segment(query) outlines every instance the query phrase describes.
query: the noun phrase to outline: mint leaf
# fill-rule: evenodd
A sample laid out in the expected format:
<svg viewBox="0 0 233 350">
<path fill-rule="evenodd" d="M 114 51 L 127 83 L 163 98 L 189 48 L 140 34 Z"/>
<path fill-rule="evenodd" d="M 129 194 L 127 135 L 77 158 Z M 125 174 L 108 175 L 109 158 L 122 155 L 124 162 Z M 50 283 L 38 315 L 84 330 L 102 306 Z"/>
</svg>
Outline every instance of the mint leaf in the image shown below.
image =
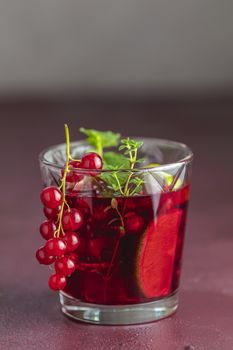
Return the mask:
<svg viewBox="0 0 233 350">
<path fill-rule="evenodd" d="M 119 194 L 123 195 L 122 188 L 126 182 L 128 178 L 129 174 L 128 172 L 116 171 L 112 170 L 114 171 L 109 172 L 105 172 L 101 173 L 100 178 L 108 185 L 106 186 L 116 194 L 114 195 L 119 195 Z"/>
<path fill-rule="evenodd" d="M 128 138 L 124 139 L 121 140 L 122 145 L 119 148 L 119 150 L 126 148 L 129 149 L 134 148 L 139 149 L 143 144 L 143 142 L 141 141 L 136 141 L 132 139 L 131 140 L 128 136 Z"/>
<path fill-rule="evenodd" d="M 137 159 L 135 163 L 144 163 L 145 161 L 145 159 L 143 158 L 139 158 L 141 159 Z"/>
<path fill-rule="evenodd" d="M 112 168 L 117 169 L 129 169 L 130 167 L 130 163 L 129 161 L 124 155 L 113 152 L 105 152 L 103 156 L 104 169 L 108 169 Z"/>
<path fill-rule="evenodd" d="M 84 133 L 87 137 L 87 141 L 90 145 L 94 147 L 97 153 L 102 157 L 103 155 L 103 150 L 104 148 L 117 146 L 119 142 L 120 135 L 119 133 L 115 133 L 111 131 L 99 131 L 94 129 L 90 129 L 80 128 L 80 132 Z"/>
<path fill-rule="evenodd" d="M 131 178 L 129 182 L 129 184 L 130 188 L 133 184 L 133 187 L 131 191 L 131 195 L 134 195 L 140 193 L 142 189 L 142 184 L 143 186 L 144 181 L 143 179 L 138 177 L 133 177 L 135 178 Z"/>
<path fill-rule="evenodd" d="M 143 180 L 142 179 L 138 177 L 135 177 L 131 179 L 130 182 L 132 184 L 136 184 L 136 185 L 144 183 L 143 182 Z"/>
</svg>

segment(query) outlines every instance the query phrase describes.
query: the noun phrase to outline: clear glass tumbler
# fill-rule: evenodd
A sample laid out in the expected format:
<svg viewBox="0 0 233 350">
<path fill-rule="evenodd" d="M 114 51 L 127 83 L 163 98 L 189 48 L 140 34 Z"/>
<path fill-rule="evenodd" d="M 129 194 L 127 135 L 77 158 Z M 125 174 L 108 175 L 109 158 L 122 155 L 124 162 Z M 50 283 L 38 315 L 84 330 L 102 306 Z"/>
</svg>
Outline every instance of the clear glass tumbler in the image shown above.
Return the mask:
<svg viewBox="0 0 233 350">
<path fill-rule="evenodd" d="M 190 185 L 192 160 L 193 156 L 191 150 L 184 144 L 167 140 L 144 138 L 140 154 L 150 166 L 136 169 L 108 170 L 95 171 L 95 176 L 82 169 L 75 171 L 79 180 L 75 184 L 67 183 L 66 194 L 66 200 L 70 207 L 79 209 L 85 218 L 83 226 L 77 231 L 81 244 L 75 252 L 77 261 L 77 270 L 69 277 L 65 290 L 60 292 L 60 300 L 63 313 L 77 320 L 85 322 L 100 324 L 134 324 L 154 321 L 168 316 L 175 312 L 178 306 L 178 291 L 181 268 L 183 244 Z M 39 157 L 43 182 L 45 186 L 59 185 L 65 161 L 65 143 L 50 148 L 42 152 Z M 87 151 L 89 146 L 84 142 L 71 143 L 72 157 L 79 158 Z M 129 182 L 127 196 L 124 195 L 118 179 L 131 177 Z M 109 182 L 119 190 L 113 198 L 109 190 Z"/>
</svg>

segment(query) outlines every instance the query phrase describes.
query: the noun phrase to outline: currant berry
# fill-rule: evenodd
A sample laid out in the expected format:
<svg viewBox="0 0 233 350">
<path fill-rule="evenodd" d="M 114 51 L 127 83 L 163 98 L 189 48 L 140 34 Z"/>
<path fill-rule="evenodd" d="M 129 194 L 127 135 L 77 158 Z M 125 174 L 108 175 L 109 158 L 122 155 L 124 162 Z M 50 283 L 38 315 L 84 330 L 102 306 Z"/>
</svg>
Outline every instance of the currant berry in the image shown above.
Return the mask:
<svg viewBox="0 0 233 350">
<path fill-rule="evenodd" d="M 70 276 L 76 269 L 76 265 L 73 259 L 68 256 L 65 256 L 56 260 L 54 265 L 55 269 L 55 271 L 59 274 L 63 276 Z"/>
<path fill-rule="evenodd" d="M 95 225 L 102 226 L 100 227 L 106 226 L 107 222 L 108 222 L 115 217 L 114 216 L 115 213 L 113 209 L 108 209 L 108 206 L 104 204 L 99 204 L 101 205 L 96 206 L 92 213 L 92 218 Z"/>
<path fill-rule="evenodd" d="M 80 240 L 78 235 L 74 232 L 67 232 L 64 237 L 63 240 L 66 244 L 67 248 L 67 251 L 71 252 L 75 250 L 79 247 L 80 243 Z"/>
<path fill-rule="evenodd" d="M 102 159 L 98 154 L 94 152 L 91 152 L 86 154 L 82 157 L 81 164 L 80 166 L 85 169 L 101 170 L 103 165 Z M 94 176 L 97 175 L 97 172 L 90 172 L 89 174 Z"/>
<path fill-rule="evenodd" d="M 47 219 L 51 220 L 56 221 L 58 217 L 59 211 L 61 207 L 59 206 L 58 208 L 54 209 L 46 207 L 45 206 L 43 210 L 45 217 L 46 215 Z"/>
<path fill-rule="evenodd" d="M 54 237 L 54 233 L 56 229 L 56 225 L 50 220 L 45 220 L 40 226 L 40 232 L 42 237 L 47 240 Z"/>
<path fill-rule="evenodd" d="M 52 238 L 48 240 L 45 246 L 45 252 L 50 256 L 55 256 L 59 257 L 65 254 L 66 250 L 66 245 L 62 238 Z"/>
<path fill-rule="evenodd" d="M 83 216 L 81 212 L 77 209 L 71 208 L 73 209 L 66 210 L 63 215 L 62 220 L 63 229 L 66 231 L 74 231 L 80 228 L 83 223 Z"/>
<path fill-rule="evenodd" d="M 48 284 L 50 288 L 51 289 L 55 291 L 59 290 L 63 290 L 65 288 L 67 281 L 65 276 L 60 275 L 56 273 L 54 274 L 52 274 L 49 279 Z"/>
<path fill-rule="evenodd" d="M 111 244 L 112 240 L 110 237 L 110 239 L 106 237 L 98 237 L 96 238 L 90 239 L 88 242 L 88 248 L 87 246 L 88 256 L 89 256 L 98 260 L 100 260 L 104 251 L 105 250 L 109 248 L 110 248 L 111 251 Z"/>
<path fill-rule="evenodd" d="M 76 161 L 74 160 L 69 162 L 70 166 L 70 168 L 74 170 L 72 173 L 73 173 L 73 177 L 75 182 L 81 181 L 84 177 L 84 175 L 77 171 L 78 169 L 82 168 L 81 161 Z"/>
<path fill-rule="evenodd" d="M 88 242 L 88 246 L 87 250 L 88 252 L 88 256 L 89 256 L 93 257 L 97 259 L 101 259 L 102 252 L 104 247 L 103 240 L 101 237 L 99 238 L 94 238 L 89 240 Z"/>
<path fill-rule="evenodd" d="M 80 160 L 70 160 L 69 162 L 69 166 L 75 169 L 80 168 L 81 162 Z"/>
<path fill-rule="evenodd" d="M 125 224 L 125 228 L 126 232 L 131 234 L 139 232 L 143 227 L 144 223 L 142 217 L 132 212 L 127 213 L 124 220 Z"/>
<path fill-rule="evenodd" d="M 77 169 L 81 168 L 81 163 L 80 161 L 76 161 L 72 160 L 73 161 L 69 161 L 69 172 L 67 172 L 66 177 L 66 182 L 71 183 L 77 182 L 82 180 L 84 176 L 82 175 L 84 174 L 79 173 L 76 171 L 74 170 L 79 170 Z M 64 170 L 63 168 L 61 172 L 63 178 L 64 175 Z"/>
<path fill-rule="evenodd" d="M 69 253 L 67 256 L 74 261 L 75 265 L 77 266 L 77 265 L 79 261 L 80 260 L 78 255 L 74 253 Z"/>
<path fill-rule="evenodd" d="M 55 209 L 59 207 L 62 203 L 62 194 L 58 187 L 52 186 L 51 187 L 47 187 L 42 190 L 41 195 L 40 197 L 43 204 L 48 208 Z"/>
<path fill-rule="evenodd" d="M 74 204 L 75 208 L 81 211 L 85 218 L 89 218 L 91 213 L 90 208 L 90 207 L 85 199 L 79 197 L 75 197 L 76 201 Z"/>
<path fill-rule="evenodd" d="M 52 264 L 55 260 L 55 257 L 47 254 L 45 251 L 45 247 L 42 247 L 38 249 L 36 253 L 36 257 L 39 263 L 41 264 L 48 265 Z"/>
</svg>

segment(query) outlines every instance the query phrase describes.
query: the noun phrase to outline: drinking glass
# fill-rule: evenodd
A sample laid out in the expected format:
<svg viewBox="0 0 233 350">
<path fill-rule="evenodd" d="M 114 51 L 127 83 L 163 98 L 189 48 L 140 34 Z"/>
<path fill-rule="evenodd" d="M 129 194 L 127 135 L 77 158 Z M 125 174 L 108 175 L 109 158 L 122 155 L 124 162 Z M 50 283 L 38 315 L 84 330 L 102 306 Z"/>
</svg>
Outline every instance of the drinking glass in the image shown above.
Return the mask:
<svg viewBox="0 0 233 350">
<path fill-rule="evenodd" d="M 61 306 L 63 313 L 77 320 L 85 322 L 100 324 L 137 324 L 161 319 L 174 313 L 178 306 L 178 291 L 180 278 L 185 227 L 190 188 L 191 170 L 193 156 L 191 150 L 184 144 L 167 140 L 147 138 L 138 139 L 144 142 L 139 155 L 146 160 L 147 166 L 134 169 L 102 170 L 88 171 L 84 169 L 74 170 L 79 180 L 75 183 L 67 183 L 66 190 L 66 200 L 69 206 L 81 210 L 85 222 L 77 232 L 81 243 L 76 252 L 77 270 L 69 277 L 65 289 L 59 292 Z M 39 158 L 43 182 L 44 186 L 59 186 L 65 162 L 65 144 L 60 144 L 47 149 L 40 154 Z M 74 158 L 80 159 L 82 155 L 90 150 L 90 146 L 84 141 L 71 143 L 71 153 Z M 120 187 L 128 182 L 127 191 Z M 115 186 L 114 196 L 109 189 Z"/>
</svg>

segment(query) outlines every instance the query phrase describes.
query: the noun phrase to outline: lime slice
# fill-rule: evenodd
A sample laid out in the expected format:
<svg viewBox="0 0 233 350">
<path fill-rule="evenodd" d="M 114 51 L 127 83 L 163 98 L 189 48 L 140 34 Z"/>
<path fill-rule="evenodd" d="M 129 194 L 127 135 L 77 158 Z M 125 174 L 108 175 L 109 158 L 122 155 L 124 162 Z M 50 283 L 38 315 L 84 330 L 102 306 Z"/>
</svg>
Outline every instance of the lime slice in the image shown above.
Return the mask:
<svg viewBox="0 0 233 350">
<path fill-rule="evenodd" d="M 174 180 L 174 177 L 170 174 L 166 172 L 160 171 L 155 173 L 160 175 L 159 176 L 164 179 L 164 181 L 167 186 L 171 186 Z M 173 190 L 177 190 L 182 187 L 182 182 L 179 178 L 176 182 L 175 186 L 174 186 Z M 156 167 L 161 165 L 157 163 L 151 163 L 149 164 L 144 166 L 143 168 L 151 168 Z"/>
<path fill-rule="evenodd" d="M 137 283 L 144 296 L 149 298 L 158 297 L 169 293 L 171 286 L 175 256 L 176 247 L 182 213 L 182 210 L 175 210 L 168 214 L 162 214 L 153 222 L 151 224 L 144 233 L 140 242 L 136 258 L 136 275 Z"/>
<path fill-rule="evenodd" d="M 151 163 L 142 167 L 145 168 L 151 168 L 156 167 L 161 165 L 157 163 Z"/>
<path fill-rule="evenodd" d="M 161 172 L 159 173 L 163 175 L 161 176 L 164 176 L 166 183 L 167 186 L 171 186 L 174 180 L 174 177 L 170 174 L 165 172 Z M 174 190 L 179 190 L 177 189 L 181 188 L 182 184 L 182 181 L 178 178 L 173 189 Z"/>
</svg>

